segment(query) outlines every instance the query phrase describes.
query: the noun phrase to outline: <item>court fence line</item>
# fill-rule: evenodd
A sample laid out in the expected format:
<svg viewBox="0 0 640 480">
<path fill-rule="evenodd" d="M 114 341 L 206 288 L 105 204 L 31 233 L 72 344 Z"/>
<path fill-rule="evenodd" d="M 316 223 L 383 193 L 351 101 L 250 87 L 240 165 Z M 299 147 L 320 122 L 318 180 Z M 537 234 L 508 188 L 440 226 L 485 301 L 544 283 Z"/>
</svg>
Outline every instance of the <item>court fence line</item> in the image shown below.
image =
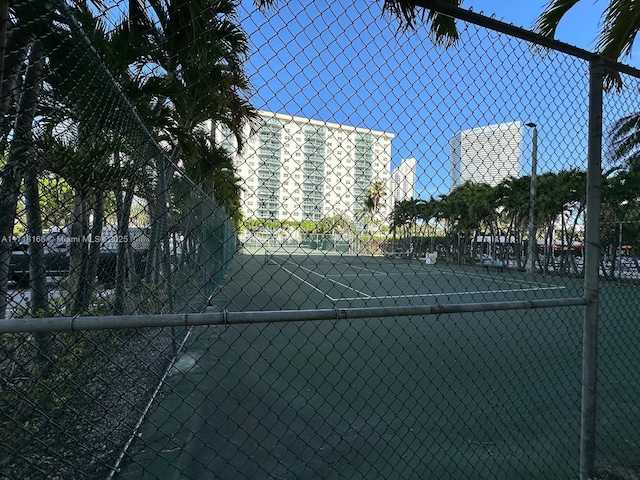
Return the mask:
<svg viewBox="0 0 640 480">
<path fill-rule="evenodd" d="M 640 446 L 640 416 L 633 407 L 640 384 L 630 378 L 640 365 L 632 343 L 637 337 L 633 292 L 623 291 L 615 305 L 605 303 L 601 294 L 603 189 L 632 185 L 638 168 L 632 161 L 619 169 L 630 177 L 602 179 L 603 148 L 614 116 L 635 110 L 635 100 L 604 89 L 604 74 L 614 71 L 637 83 L 640 70 L 497 20 L 442 3 L 419 0 L 415 3 L 477 27 L 478 45 L 461 47 L 461 53 L 489 62 L 495 45 L 512 49 L 501 60 L 515 72 L 520 65 L 518 57 L 535 46 L 539 55 L 528 76 L 545 78 L 520 95 L 544 121 L 558 105 L 543 100 L 581 91 L 588 108 L 586 129 L 578 100 L 565 115 L 587 142 L 583 207 L 584 219 L 584 269 L 562 277 L 553 252 L 554 222 L 546 239 L 553 266 L 534 274 L 556 274 L 570 283 L 579 274 L 583 284 L 563 296 L 418 305 L 402 305 L 400 292 L 418 282 L 404 266 L 414 260 L 414 238 L 441 260 L 475 268 L 509 267 L 506 274 L 484 276 L 482 281 L 517 282 L 528 277 L 521 263 L 539 247 L 505 228 L 508 219 L 495 220 L 497 207 L 473 228 L 447 215 L 438 200 L 384 199 L 402 190 L 388 171 L 389 188 L 369 172 L 392 148 L 381 140 L 388 132 L 310 120 L 296 131 L 300 116 L 260 112 L 233 134 L 211 119 L 205 137 L 186 138 L 196 120 L 177 117 L 160 124 L 167 105 L 176 112 L 184 99 L 168 99 L 165 88 L 156 92 L 154 111 L 128 97 L 129 79 L 107 60 L 106 40 L 121 40 L 116 24 L 104 39 L 88 19 L 95 13 L 61 0 L 34 11 L 22 0 L 12 5 L 6 56 L 14 70 L 5 70 L 0 109 L 11 122 L 0 122 L 0 146 L 8 160 L 0 164 L 2 202 L 11 201 L 14 210 L 0 255 L 0 409 L 0 428 L 20 434 L 0 441 L 0 470 L 10 477 L 93 475 L 110 468 L 109 477 L 137 478 L 166 467 L 230 478 L 241 470 L 246 477 L 310 473 L 288 458 L 319 465 L 317 472 L 352 472 L 358 455 L 374 452 L 401 467 L 362 463 L 381 478 L 502 474 L 504 478 L 519 478 L 518 460 L 534 479 L 564 465 L 583 480 L 640 474 L 638 452 L 618 452 L 616 440 Z M 388 245 L 407 245 L 407 263 L 398 262 L 396 284 L 356 277 L 363 287 L 386 288 L 394 306 L 310 308 L 306 291 L 283 274 L 267 271 L 278 248 L 310 257 L 338 252 L 367 252 L 382 258 Z M 49 61 L 43 106 L 65 113 L 42 125 L 34 116 L 25 140 L 32 163 L 19 164 L 13 127 L 25 110 L 18 97 L 28 98 L 25 73 L 32 67 L 26 53 L 41 41 Z M 571 420 L 579 402 L 579 439 L 554 430 L 541 442 L 543 426 L 525 415 L 532 392 L 539 406 Z M 350 329 L 350 320 L 379 319 L 386 324 L 417 317 L 450 316 L 473 313 L 478 325 L 466 330 L 457 323 L 409 321 L 407 338 L 390 329 Z M 567 74 L 562 90 L 542 91 L 547 72 L 559 68 L 541 50 L 588 64 L 588 85 Z M 619 230 L 608 244 L 612 274 L 623 245 L 622 224 L 634 225 L 640 212 L 622 209 L 632 202 L 619 195 L 605 207 Z M 320 198 L 331 188 L 342 203 L 349 187 L 359 195 L 350 220 L 342 207 L 322 226 Z M 555 309 L 548 324 L 508 322 L 502 315 L 482 316 L 485 312 L 538 311 Z M 487 112 L 500 102 L 514 110 L 516 105 L 458 81 L 447 96 L 484 97 Z M 331 171 L 323 162 L 332 149 L 353 147 L 353 173 L 345 175 L 346 161 Z M 582 307 L 580 379 L 571 377 L 578 360 L 575 317 L 561 313 L 565 307 Z M 300 182 L 300 209 L 280 199 L 279 180 Z M 240 155 L 234 134 L 252 135 L 264 141 L 249 160 Z M 445 134 L 449 116 L 426 104 L 416 110 Z M 426 267 L 435 287 L 465 288 L 478 279 L 467 276 L 443 280 Z M 193 444 L 179 444 L 181 432 L 200 422 L 214 431 L 215 442 L 190 431 Z M 214 386 L 194 382 L 187 394 L 179 378 L 192 372 L 216 381 Z M 67 252 L 64 266 L 45 265 L 43 248 Z M 239 185 L 240 166 L 258 180 L 256 198 L 246 198 L 249 182 Z M 607 289 L 636 288 L 637 282 L 611 274 Z M 561 242 L 575 267 L 563 204 Z M 390 110 L 386 123 L 400 131 L 414 124 Z M 124 0 L 99 17 L 106 25 L 123 15 Z M 364 87 L 343 102 L 363 109 L 368 89 Z M 532 156 L 562 149 L 549 144 L 538 149 L 536 129 Z M 287 221 L 265 218 L 276 215 L 279 201 L 290 211 Z M 378 393 L 376 389 L 407 395 L 405 405 Z M 457 197 L 458 208 L 471 210 L 473 195 Z M 477 251 L 477 237 L 505 238 L 500 246 L 493 239 Z M 366 123 L 359 115 L 337 111 L 335 117 Z M 513 209 L 534 212 L 534 196 Z M 433 445 L 448 443 L 455 447 L 430 456 Z M 540 374 L 527 391 L 527 367 Z M 314 95 L 293 81 L 312 108 Z M 286 155 L 302 166 L 285 173 Z M 263 432 L 273 426 L 288 433 L 279 438 Z M 555 351 L 566 372 L 544 356 Z M 58 460 L 60 471 L 47 471 L 50 458 Z M 311 226 L 293 219 L 303 209 Z M 210 455 L 197 453 L 213 445 L 224 446 Z M 165 85 L 166 78 L 154 77 L 146 86 Z M 445 153 L 430 150 L 418 152 L 426 159 Z M 459 123 L 460 130 L 492 116 Z M 199 409 L 203 404 L 216 412 L 209 417 Z M 42 203 L 23 194 L 39 191 Z M 242 218 L 251 202 L 253 219 Z M 77 431 L 89 432 L 88 437 L 72 438 Z M 196 466 L 180 463 L 192 455 Z M 555 457 L 556 445 L 569 446 Z M 456 471 L 462 456 L 470 462 Z M 636 243 L 633 229 L 623 233 Z M 266 308 L 250 309 L 259 299 Z M 234 115 L 224 124 L 239 125 Z M 381 442 L 365 440 L 373 432 Z M 349 259 L 335 261 L 335 271 Z M 223 14 L 208 18 L 215 25 Z M 281 309 L 272 305 L 285 296 Z"/>
</svg>

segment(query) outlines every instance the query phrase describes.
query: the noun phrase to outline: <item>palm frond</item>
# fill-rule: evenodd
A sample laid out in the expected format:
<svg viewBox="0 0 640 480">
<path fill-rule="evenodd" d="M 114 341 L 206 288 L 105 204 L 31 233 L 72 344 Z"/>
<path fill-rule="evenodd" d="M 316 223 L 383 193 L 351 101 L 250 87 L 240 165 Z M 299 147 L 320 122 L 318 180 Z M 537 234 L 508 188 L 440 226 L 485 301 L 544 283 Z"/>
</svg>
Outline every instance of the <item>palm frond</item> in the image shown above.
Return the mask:
<svg viewBox="0 0 640 480">
<path fill-rule="evenodd" d="M 628 168 L 633 164 L 637 164 L 637 158 L 640 152 L 640 114 L 636 113 L 623 117 L 615 122 L 610 129 L 608 150 L 606 155 L 608 162 L 612 165 L 624 166 L 624 168 Z"/>
<path fill-rule="evenodd" d="M 451 45 L 457 41 L 459 37 L 454 19 L 436 12 L 432 9 L 444 4 L 447 5 L 460 6 L 464 0 L 422 0 L 419 7 L 416 0 L 384 0 L 383 9 L 383 14 L 388 14 L 399 21 L 402 29 L 411 29 L 415 28 L 419 16 L 424 19 L 424 12 L 428 11 L 426 18 L 430 31 L 434 43 L 447 46 Z M 264 12 L 278 4 L 277 0 L 254 0 L 259 9 Z M 422 15 L 418 14 L 422 11 Z"/>
<path fill-rule="evenodd" d="M 603 15 L 601 30 L 596 48 L 598 52 L 607 57 L 615 60 L 629 55 L 637 34 L 640 29 L 640 4 L 634 0 L 611 0 Z"/>
<path fill-rule="evenodd" d="M 422 17 L 424 18 L 424 12 L 427 11 L 426 21 L 429 26 L 430 33 L 433 42 L 437 45 L 449 46 L 455 44 L 459 37 L 454 18 L 439 13 L 432 9 L 438 7 L 444 4 L 458 7 L 462 4 L 462 0 L 424 0 L 420 6 L 423 13 Z M 418 12 L 415 0 L 384 0 L 383 12 L 387 13 L 399 20 L 401 27 L 407 29 L 414 28 L 418 17 Z"/>
<path fill-rule="evenodd" d="M 554 38 L 558 26 L 563 17 L 571 8 L 577 4 L 580 0 L 551 0 L 543 12 L 534 23 L 533 30 L 538 33 L 547 37 Z"/>
<path fill-rule="evenodd" d="M 154 27 L 150 21 L 145 11 L 144 0 L 129 0 L 129 8 L 128 25 L 130 29 L 137 32 L 144 37 L 150 34 L 154 29 Z"/>
<path fill-rule="evenodd" d="M 600 30 L 595 48 L 596 52 L 606 57 L 616 60 L 631 53 L 631 48 L 640 27 L 640 5 L 634 0 L 610 0 L 609 6 L 604 11 L 600 24 Z M 545 10 L 534 23 L 533 30 L 537 33 L 551 38 L 555 37 L 558 26 L 565 14 L 581 0 L 552 0 L 547 6 Z M 606 91 L 622 89 L 622 81 L 619 73 L 608 68 L 604 73 L 604 87 Z"/>
</svg>

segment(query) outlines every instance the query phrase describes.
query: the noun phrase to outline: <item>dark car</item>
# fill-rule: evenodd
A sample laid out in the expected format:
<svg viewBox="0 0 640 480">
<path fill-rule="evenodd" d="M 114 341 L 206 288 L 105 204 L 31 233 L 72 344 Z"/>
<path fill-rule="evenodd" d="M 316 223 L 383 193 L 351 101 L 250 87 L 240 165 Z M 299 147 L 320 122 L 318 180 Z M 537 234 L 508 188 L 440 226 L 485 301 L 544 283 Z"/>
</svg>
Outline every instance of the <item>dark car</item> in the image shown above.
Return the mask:
<svg viewBox="0 0 640 480">
<path fill-rule="evenodd" d="M 22 237 L 13 245 L 10 259 L 9 272 L 9 279 L 17 283 L 26 283 L 29 279 L 29 274 L 30 258 L 28 249 L 30 241 L 41 243 L 44 251 L 44 264 L 45 270 L 49 276 L 62 275 L 67 273 L 69 268 L 69 245 L 65 238 L 64 234 L 60 232 L 54 232 L 52 233 L 46 233 L 41 236 L 32 238 L 26 237 Z"/>
<path fill-rule="evenodd" d="M 9 270 L 9 279 L 20 284 L 28 283 L 29 277 L 30 258 L 28 249 L 30 241 L 42 244 L 44 252 L 44 265 L 47 276 L 59 276 L 68 274 L 70 262 L 70 251 L 73 240 L 67 233 L 65 229 L 60 228 L 44 234 L 38 237 L 22 237 L 14 244 L 11 254 Z M 106 230 L 107 234 L 99 239 L 93 239 L 86 237 L 80 240 L 87 242 L 100 242 L 100 250 L 98 256 L 98 267 L 97 272 L 98 280 L 104 283 L 112 283 L 115 279 L 117 244 L 111 231 Z M 138 237 L 134 237 L 131 243 L 136 269 L 144 266 L 143 262 L 148 246 L 144 241 L 145 237 L 138 231 Z"/>
</svg>

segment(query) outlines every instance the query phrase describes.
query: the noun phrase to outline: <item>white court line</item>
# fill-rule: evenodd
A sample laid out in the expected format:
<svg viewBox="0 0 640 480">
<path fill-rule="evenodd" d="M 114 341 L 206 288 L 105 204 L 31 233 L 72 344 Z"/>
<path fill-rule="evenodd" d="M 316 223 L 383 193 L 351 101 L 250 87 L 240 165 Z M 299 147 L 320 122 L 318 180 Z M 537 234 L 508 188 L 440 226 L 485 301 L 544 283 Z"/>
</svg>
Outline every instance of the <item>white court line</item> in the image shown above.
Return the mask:
<svg viewBox="0 0 640 480">
<path fill-rule="evenodd" d="M 382 271 L 382 272 L 378 270 L 372 270 L 368 268 L 364 267 L 352 266 L 349 267 L 353 269 L 364 270 L 372 273 L 375 275 L 379 274 L 383 274 L 386 272 Z"/>
<path fill-rule="evenodd" d="M 360 295 L 365 296 L 367 299 L 374 298 L 370 295 L 360 291 L 340 282 L 338 282 L 307 268 L 301 266 L 291 261 L 286 261 L 293 264 L 297 267 L 310 273 L 316 275 L 333 283 L 340 286 L 353 291 Z M 326 293 L 295 274 L 287 269 L 283 266 L 282 268 L 295 277 L 300 280 L 307 285 L 311 286 L 315 290 L 322 293 L 324 296 L 334 302 L 339 300 L 331 297 Z M 358 297 L 358 299 L 362 299 L 362 297 Z"/>
<path fill-rule="evenodd" d="M 551 286 L 547 287 L 540 287 L 524 289 L 485 290 L 458 292 L 448 292 L 424 294 L 392 295 L 370 297 L 370 299 L 379 300 L 387 299 L 391 298 L 395 299 L 406 298 L 425 298 L 434 297 L 432 298 L 447 296 L 458 296 L 478 294 L 497 293 L 509 293 L 533 291 L 553 290 L 564 289 L 567 287 L 561 286 Z M 356 297 L 350 298 L 341 298 L 335 301 L 352 301 L 361 299 L 361 297 Z"/>
<path fill-rule="evenodd" d="M 454 277 L 464 277 L 481 280 L 491 279 L 497 282 L 509 285 L 513 283 L 505 279 L 493 276 L 488 274 L 484 275 L 476 273 L 464 273 L 463 276 L 451 271 L 438 270 L 439 274 L 445 274 Z M 549 283 L 529 281 L 529 280 L 518 278 L 514 278 L 513 280 L 521 284 L 536 286 L 544 286 L 549 287 L 566 288 Z M 423 274 L 430 278 L 434 278 L 434 276 L 427 273 L 423 270 L 419 270 L 415 268 L 411 268 L 416 274 Z"/>
<path fill-rule="evenodd" d="M 490 279 L 498 283 L 508 284 L 513 283 L 502 278 L 491 276 L 493 275 L 483 275 L 475 273 L 466 273 L 462 276 L 472 279 L 483 280 Z M 518 282 L 534 286 L 540 285 L 544 285 L 550 287 L 555 286 L 552 284 L 536 282 L 532 282 L 528 280 L 522 279 L 518 279 Z M 455 277 L 457 273 L 451 272 L 447 272 L 443 271 L 440 273 Z"/>
<path fill-rule="evenodd" d="M 482 290 L 474 291 L 422 294 L 396 295 L 374 296 L 358 290 L 343 283 L 334 280 L 329 276 L 320 274 L 314 271 L 289 260 L 285 262 L 290 263 L 307 272 L 320 277 L 349 290 L 353 291 L 362 296 L 356 297 L 351 297 L 333 298 L 330 295 L 283 266 L 281 267 L 288 273 L 324 296 L 332 302 L 361 300 L 366 299 L 381 300 L 391 298 L 433 298 L 445 296 L 455 296 L 494 293 L 508 293 L 534 291 L 565 289 L 567 287 L 544 283 L 529 282 L 523 279 L 518 279 L 519 283 L 532 286 L 532 288 L 511 289 L 497 290 Z M 491 279 L 497 282 L 509 285 L 508 281 L 488 275 L 469 274 L 465 273 L 463 276 L 474 279 L 484 280 Z M 393 274 L 382 271 L 374 270 L 364 267 L 350 266 L 350 268 L 364 270 L 371 273 L 374 276 L 396 276 L 405 277 L 402 273 Z M 416 274 L 423 274 L 430 278 L 434 278 L 434 276 L 423 271 L 413 268 L 409 269 Z M 354 277 L 360 276 L 355 274 L 342 275 L 336 274 L 337 278 Z M 460 276 L 453 272 L 439 271 L 440 274 L 446 274 L 450 276 Z"/>
<path fill-rule="evenodd" d="M 456 274 L 452 272 L 439 271 L 439 273 L 459 278 L 467 278 L 481 280 L 485 280 L 490 279 L 496 282 L 510 285 L 510 284 L 514 282 L 510 282 L 505 279 L 497 278 L 490 275 L 466 274 L 462 276 Z M 373 273 L 371 274 L 376 277 L 398 277 L 410 280 L 405 273 L 390 273 L 375 271 L 368 269 L 362 269 Z M 522 285 L 558 288 L 561 288 L 553 284 L 538 282 L 534 282 L 523 279 L 513 279 Z M 362 274 L 341 274 L 337 273 L 332 275 L 327 275 L 326 278 L 330 279 L 331 277 L 338 278 L 362 278 Z M 416 274 L 415 277 L 422 278 L 430 278 L 435 279 L 437 276 L 418 270 L 411 269 L 411 272 Z"/>
<path fill-rule="evenodd" d="M 309 286 L 314 290 L 315 290 L 320 293 L 333 302 L 339 301 L 337 300 L 339 299 L 335 299 L 330 296 L 326 293 L 304 279 L 287 269 L 286 267 L 282 266 L 282 269 L 305 284 Z M 360 297 L 357 298 L 360 299 Z"/>
</svg>

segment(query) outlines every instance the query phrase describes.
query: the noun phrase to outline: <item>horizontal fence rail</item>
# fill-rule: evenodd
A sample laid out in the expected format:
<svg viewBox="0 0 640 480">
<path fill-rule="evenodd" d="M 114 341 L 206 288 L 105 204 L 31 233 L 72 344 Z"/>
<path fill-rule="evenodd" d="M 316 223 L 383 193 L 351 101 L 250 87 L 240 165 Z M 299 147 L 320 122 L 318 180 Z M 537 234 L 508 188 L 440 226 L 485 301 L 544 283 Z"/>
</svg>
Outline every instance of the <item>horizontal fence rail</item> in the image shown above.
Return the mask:
<svg viewBox="0 0 640 480">
<path fill-rule="evenodd" d="M 583 306 L 587 304 L 587 299 L 581 298 L 558 298 L 560 299 L 530 300 L 496 303 L 477 303 L 377 308 L 373 307 L 363 308 L 294 310 L 231 312 L 227 311 L 203 313 L 124 316 L 76 317 L 72 318 L 58 317 L 31 319 L 27 320 L 17 319 L 6 320 L 0 324 L 0 333 L 17 333 L 47 331 L 72 331 L 106 329 L 160 327 L 180 326 L 185 327 L 213 325 L 232 325 L 330 320 L 345 320 L 367 318 L 396 317 L 419 315 L 442 315 L 456 313 L 487 312 L 491 311 L 529 309 L 556 307 Z"/>
</svg>

